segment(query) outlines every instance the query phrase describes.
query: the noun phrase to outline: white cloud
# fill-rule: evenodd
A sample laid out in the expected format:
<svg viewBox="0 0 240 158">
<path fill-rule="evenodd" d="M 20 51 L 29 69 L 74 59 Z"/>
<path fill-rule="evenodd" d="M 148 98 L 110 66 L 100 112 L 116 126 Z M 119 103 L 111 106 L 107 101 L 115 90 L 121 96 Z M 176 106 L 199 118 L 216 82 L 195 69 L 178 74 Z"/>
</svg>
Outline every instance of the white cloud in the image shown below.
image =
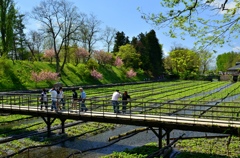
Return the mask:
<svg viewBox="0 0 240 158">
<path fill-rule="evenodd" d="M 220 7 L 224 4 L 225 0 L 215 0 L 212 4 L 211 2 L 211 6 L 212 6 L 216 8 L 222 8 Z M 236 7 L 236 2 L 235 2 L 232 0 L 230 0 L 230 1 L 226 3 L 225 8 L 226 9 L 231 9 Z M 221 14 L 227 13 L 226 12 L 226 10 L 222 11 L 221 9 L 219 12 Z"/>
<path fill-rule="evenodd" d="M 234 52 L 240 52 L 240 46 L 237 46 L 232 49 Z"/>
</svg>

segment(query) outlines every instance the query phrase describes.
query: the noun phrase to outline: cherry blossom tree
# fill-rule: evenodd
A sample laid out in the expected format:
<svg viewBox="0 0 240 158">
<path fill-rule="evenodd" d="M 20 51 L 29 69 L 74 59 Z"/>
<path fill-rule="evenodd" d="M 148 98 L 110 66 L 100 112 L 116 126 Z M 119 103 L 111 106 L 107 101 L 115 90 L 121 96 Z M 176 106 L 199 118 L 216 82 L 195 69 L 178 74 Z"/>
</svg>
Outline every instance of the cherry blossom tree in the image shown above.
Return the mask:
<svg viewBox="0 0 240 158">
<path fill-rule="evenodd" d="M 137 73 L 133 71 L 135 70 L 131 69 L 129 71 L 128 70 L 126 74 L 128 79 L 129 78 L 135 77 Z"/>
<path fill-rule="evenodd" d="M 110 53 L 105 52 L 102 50 L 94 50 L 94 52 L 93 56 L 98 62 L 98 63 L 103 65 L 106 64 L 110 64 L 112 60 L 112 54 Z"/>
<path fill-rule="evenodd" d="M 47 71 L 43 71 L 42 69 L 42 71 L 38 73 L 33 71 L 31 73 L 31 80 L 35 82 L 37 85 L 37 83 L 45 80 L 50 81 L 58 80 L 59 78 L 59 74 L 54 72 Z"/>
<path fill-rule="evenodd" d="M 36 83 L 40 82 L 41 80 L 42 82 L 42 77 L 41 79 L 42 75 L 41 77 L 37 72 L 32 71 L 31 74 L 31 80 L 35 82 Z"/>
<path fill-rule="evenodd" d="M 45 50 L 44 54 L 44 58 L 50 59 L 50 63 L 52 64 L 52 60 L 55 55 L 54 49 L 52 48 L 53 49 L 49 49 Z"/>
<path fill-rule="evenodd" d="M 75 54 L 76 60 L 75 61 L 77 66 L 79 64 L 81 59 L 83 60 L 81 61 L 86 61 L 87 57 L 88 58 L 90 54 L 86 49 L 79 47 L 81 48 L 77 48 L 77 51 L 76 49 Z"/>
<path fill-rule="evenodd" d="M 103 78 L 102 74 L 97 71 L 94 69 L 92 71 L 91 69 L 91 73 L 90 71 L 92 77 L 94 77 L 96 79 L 102 79 Z"/>
<path fill-rule="evenodd" d="M 114 63 L 115 66 L 120 67 L 123 65 L 123 62 L 121 58 L 119 57 L 117 57 Z"/>
</svg>

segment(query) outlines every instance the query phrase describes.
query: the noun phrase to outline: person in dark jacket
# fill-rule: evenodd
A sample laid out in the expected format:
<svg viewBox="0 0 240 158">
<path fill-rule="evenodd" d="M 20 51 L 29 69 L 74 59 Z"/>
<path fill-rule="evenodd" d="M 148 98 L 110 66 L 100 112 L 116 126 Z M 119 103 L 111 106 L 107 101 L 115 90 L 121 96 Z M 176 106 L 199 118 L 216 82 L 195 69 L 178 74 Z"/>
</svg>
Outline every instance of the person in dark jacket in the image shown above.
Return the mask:
<svg viewBox="0 0 240 158">
<path fill-rule="evenodd" d="M 128 104 L 128 100 L 131 99 L 130 95 L 128 95 L 127 91 L 125 91 L 122 96 L 122 113 L 124 113 L 125 115 L 126 111 L 126 105 Z"/>
<path fill-rule="evenodd" d="M 78 97 L 77 93 L 75 89 L 73 89 L 72 92 L 73 92 L 72 95 L 72 109 L 77 109 Z"/>
</svg>

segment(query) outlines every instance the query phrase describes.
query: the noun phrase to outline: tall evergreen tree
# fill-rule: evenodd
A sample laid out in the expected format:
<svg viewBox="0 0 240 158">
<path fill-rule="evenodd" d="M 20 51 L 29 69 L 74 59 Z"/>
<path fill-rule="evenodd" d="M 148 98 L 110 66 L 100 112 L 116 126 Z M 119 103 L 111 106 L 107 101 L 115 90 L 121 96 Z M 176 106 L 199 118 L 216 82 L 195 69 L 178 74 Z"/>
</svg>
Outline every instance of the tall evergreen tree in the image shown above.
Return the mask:
<svg viewBox="0 0 240 158">
<path fill-rule="evenodd" d="M 164 73 L 163 57 L 163 53 L 161 45 L 160 45 L 156 36 L 156 34 L 154 30 L 151 30 L 150 32 L 146 34 L 146 47 L 148 54 L 149 52 L 150 67 L 150 71 L 151 71 L 153 76 L 156 77 L 157 77 L 161 74 Z"/>
<path fill-rule="evenodd" d="M 26 50 L 25 52 L 26 44 L 26 37 L 24 32 L 25 26 L 23 23 L 23 21 L 24 15 L 22 14 L 17 14 L 14 24 L 14 34 L 13 39 L 14 37 L 13 48 L 12 53 L 15 54 L 15 59 L 19 59 L 18 58 L 22 60 L 27 59 L 28 56 L 26 56 Z"/>
<path fill-rule="evenodd" d="M 0 27 L 1 35 L 0 33 L 1 38 L 0 47 L 0 54 L 2 57 L 5 53 L 6 56 L 12 48 L 13 44 L 14 28 L 14 20 L 15 22 L 17 12 L 16 11 L 14 7 L 14 3 L 13 0 L 0 0 Z"/>
<path fill-rule="evenodd" d="M 129 39 L 128 38 L 130 37 L 126 36 L 125 36 L 124 32 L 117 32 L 115 37 L 115 41 L 114 45 L 113 52 L 118 52 L 119 51 L 119 47 L 130 43 Z"/>
<path fill-rule="evenodd" d="M 149 71 L 150 67 L 150 62 L 151 64 L 149 57 L 149 53 L 146 48 L 146 35 L 142 33 L 140 33 L 137 38 L 135 37 L 134 36 L 131 42 L 132 46 L 133 44 L 136 50 L 140 55 L 140 59 L 142 63 L 139 67 L 146 71 Z"/>
</svg>

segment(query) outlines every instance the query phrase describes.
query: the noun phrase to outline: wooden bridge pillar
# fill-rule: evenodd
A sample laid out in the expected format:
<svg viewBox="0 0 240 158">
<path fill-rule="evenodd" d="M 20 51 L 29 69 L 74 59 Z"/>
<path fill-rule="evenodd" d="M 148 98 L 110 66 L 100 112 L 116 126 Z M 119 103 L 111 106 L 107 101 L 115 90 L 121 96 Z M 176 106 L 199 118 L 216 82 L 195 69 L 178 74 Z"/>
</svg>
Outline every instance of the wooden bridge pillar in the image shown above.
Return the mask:
<svg viewBox="0 0 240 158">
<path fill-rule="evenodd" d="M 62 119 L 61 117 L 60 121 L 61 119 L 61 125 L 62 133 L 65 133 L 65 129 L 64 126 L 66 119 Z"/>
<path fill-rule="evenodd" d="M 47 125 L 47 136 L 50 137 L 51 133 L 51 125 L 55 120 L 57 118 L 53 118 L 53 120 L 51 120 L 51 116 L 50 118 L 48 115 L 46 120 L 43 116 L 42 118 Z"/>
<path fill-rule="evenodd" d="M 166 134 L 166 138 L 167 136 L 166 142 L 168 146 L 170 143 L 170 134 L 172 130 L 166 129 L 165 128 Z"/>
<path fill-rule="evenodd" d="M 162 147 L 162 137 L 163 139 L 162 133 L 162 129 L 163 128 L 159 127 L 159 135 L 158 133 L 159 137 L 158 135 L 159 141 L 158 139 L 159 143 L 158 141 L 159 149 L 163 148 Z"/>
<path fill-rule="evenodd" d="M 158 134 L 152 127 L 149 127 L 158 138 L 159 143 L 158 141 L 159 149 L 163 148 L 162 147 L 162 138 L 166 136 L 167 137 L 166 140 L 167 145 L 171 144 L 170 143 L 170 134 L 172 130 L 173 129 L 164 129 L 165 131 L 164 135 L 162 132 L 163 128 L 161 127 L 160 126 L 158 130 L 159 130 Z"/>
</svg>

